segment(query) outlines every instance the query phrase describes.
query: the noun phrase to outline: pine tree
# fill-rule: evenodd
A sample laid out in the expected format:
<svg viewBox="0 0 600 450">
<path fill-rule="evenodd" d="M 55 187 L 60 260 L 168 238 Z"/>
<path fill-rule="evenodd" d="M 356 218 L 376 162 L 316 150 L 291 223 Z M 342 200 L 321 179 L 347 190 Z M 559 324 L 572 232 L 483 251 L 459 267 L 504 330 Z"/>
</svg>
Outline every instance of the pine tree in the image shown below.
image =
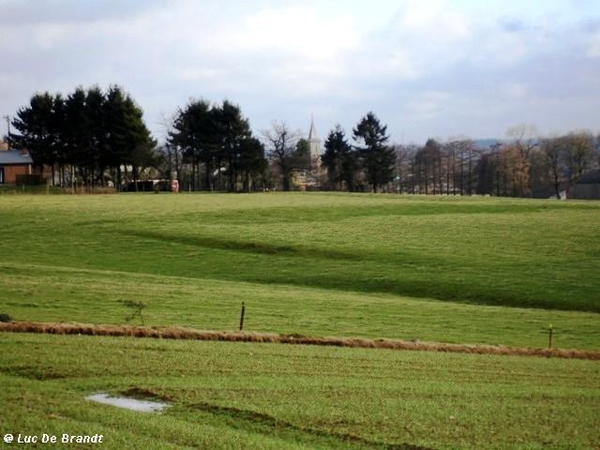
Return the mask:
<svg viewBox="0 0 600 450">
<path fill-rule="evenodd" d="M 31 98 L 29 106 L 21 108 L 17 111 L 16 116 L 11 123 L 18 132 L 10 135 L 10 143 L 12 148 L 17 149 L 27 150 L 30 154 L 36 166 L 41 168 L 45 165 L 50 165 L 54 163 L 51 150 L 55 145 L 58 138 L 59 140 L 57 125 L 53 119 L 54 99 L 48 92 L 41 94 L 36 94 Z"/>
<path fill-rule="evenodd" d="M 386 135 L 387 125 L 383 127 L 377 117 L 374 113 L 370 112 L 360 120 L 353 132 L 354 139 L 358 142 L 365 144 L 358 148 L 361 159 L 362 167 L 368 182 L 371 186 L 373 192 L 378 192 L 379 187 L 393 180 L 395 158 L 395 153 L 392 147 L 385 145 L 390 137 Z"/>
<path fill-rule="evenodd" d="M 344 182 L 347 190 L 353 190 L 355 175 L 357 168 L 357 155 L 348 142 L 344 132 L 340 125 L 337 125 L 335 129 L 330 132 L 324 144 L 325 151 L 321 158 L 323 166 L 327 169 L 329 181 L 333 188 L 342 190 Z"/>
<path fill-rule="evenodd" d="M 34 95 L 31 99 L 29 107 L 21 108 L 12 123 L 19 133 L 10 137 L 14 147 L 29 150 L 36 165 L 52 167 L 53 181 L 56 167 L 58 167 L 63 185 L 69 180 L 72 184 L 77 176 L 85 185 L 93 185 L 98 182 L 104 184 L 110 175 L 109 168 L 115 172 L 114 180 L 118 187 L 121 181 L 121 167 L 131 165 L 135 175 L 138 170 L 153 162 L 155 143 L 143 120 L 143 113 L 128 94 L 124 93 L 120 87 L 113 86 L 104 94 L 97 86 L 86 91 L 80 87 L 64 98 L 59 94 L 52 96 L 47 93 Z M 70 177 L 65 176 L 69 167 Z"/>
</svg>

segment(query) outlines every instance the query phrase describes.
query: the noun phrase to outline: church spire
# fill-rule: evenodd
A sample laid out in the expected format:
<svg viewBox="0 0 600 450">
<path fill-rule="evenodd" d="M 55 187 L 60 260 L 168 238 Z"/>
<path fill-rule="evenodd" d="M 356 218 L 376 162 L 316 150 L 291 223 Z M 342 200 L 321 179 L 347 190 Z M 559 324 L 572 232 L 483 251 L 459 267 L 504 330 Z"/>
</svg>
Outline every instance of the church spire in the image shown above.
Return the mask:
<svg viewBox="0 0 600 450">
<path fill-rule="evenodd" d="M 320 158 L 321 150 L 320 146 L 321 142 L 317 134 L 316 128 L 314 122 L 314 115 L 311 114 L 311 124 L 308 139 L 310 151 L 310 155 L 311 159 L 315 161 Z"/>
<path fill-rule="evenodd" d="M 318 141 L 319 139 L 317 135 L 316 128 L 314 124 L 314 116 L 315 115 L 311 114 L 311 124 L 308 139 L 309 141 L 313 141 L 314 140 Z"/>
</svg>

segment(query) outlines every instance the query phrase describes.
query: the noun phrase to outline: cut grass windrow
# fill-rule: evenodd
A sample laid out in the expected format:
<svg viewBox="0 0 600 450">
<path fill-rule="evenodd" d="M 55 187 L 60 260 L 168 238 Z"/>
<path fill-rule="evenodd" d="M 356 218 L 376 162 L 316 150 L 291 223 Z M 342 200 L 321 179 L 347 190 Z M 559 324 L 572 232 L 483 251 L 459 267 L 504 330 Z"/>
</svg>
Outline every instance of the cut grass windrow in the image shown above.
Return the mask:
<svg viewBox="0 0 600 450">
<path fill-rule="evenodd" d="M 39 333 L 66 335 L 80 335 L 190 340 L 263 343 L 367 348 L 475 354 L 549 357 L 571 359 L 600 360 L 600 351 L 550 348 L 522 348 L 502 346 L 474 345 L 397 340 L 389 339 L 376 339 L 341 337 L 319 337 L 289 334 L 203 330 L 198 330 L 175 327 L 164 328 L 122 325 L 103 325 L 68 323 L 23 322 L 0 323 L 0 331 L 10 332 Z"/>
</svg>

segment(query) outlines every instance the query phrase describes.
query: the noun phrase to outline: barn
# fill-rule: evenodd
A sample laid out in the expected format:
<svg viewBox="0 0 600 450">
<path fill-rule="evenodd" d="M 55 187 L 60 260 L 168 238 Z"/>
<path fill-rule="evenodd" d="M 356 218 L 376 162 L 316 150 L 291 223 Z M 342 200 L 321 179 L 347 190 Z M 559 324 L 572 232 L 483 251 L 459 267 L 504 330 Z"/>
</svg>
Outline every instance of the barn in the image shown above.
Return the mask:
<svg viewBox="0 0 600 450">
<path fill-rule="evenodd" d="M 600 169 L 596 169 L 584 173 L 577 181 L 574 191 L 574 199 L 600 199 Z"/>
</svg>

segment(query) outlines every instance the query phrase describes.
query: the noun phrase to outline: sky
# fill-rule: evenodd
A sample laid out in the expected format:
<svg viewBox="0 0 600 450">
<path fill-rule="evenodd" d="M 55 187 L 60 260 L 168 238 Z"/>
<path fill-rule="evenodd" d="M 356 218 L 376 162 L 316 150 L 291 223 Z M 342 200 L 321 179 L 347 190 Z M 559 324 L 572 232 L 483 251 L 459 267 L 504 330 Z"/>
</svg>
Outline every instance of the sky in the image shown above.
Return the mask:
<svg viewBox="0 0 600 450">
<path fill-rule="evenodd" d="M 475 138 L 504 138 L 510 128 L 525 124 L 545 136 L 583 129 L 600 132 L 600 0 L 587 0 L 137 0 L 0 0 L 0 115 L 14 116 L 20 107 L 27 106 L 32 95 L 43 92 L 68 94 L 80 87 L 120 85 L 143 108 L 145 123 L 159 142 L 164 140 L 169 124 L 179 108 L 184 108 L 193 98 L 219 103 L 226 99 L 238 105 L 258 136 L 275 122 L 285 122 L 289 128 L 307 135 L 312 116 L 321 139 L 338 123 L 351 138 L 353 128 L 366 113 L 373 111 L 387 127 L 392 142 L 423 144 L 429 137 L 444 140 L 460 136 Z M 0 136 L 7 133 L 6 121 L 1 121 Z"/>
</svg>

